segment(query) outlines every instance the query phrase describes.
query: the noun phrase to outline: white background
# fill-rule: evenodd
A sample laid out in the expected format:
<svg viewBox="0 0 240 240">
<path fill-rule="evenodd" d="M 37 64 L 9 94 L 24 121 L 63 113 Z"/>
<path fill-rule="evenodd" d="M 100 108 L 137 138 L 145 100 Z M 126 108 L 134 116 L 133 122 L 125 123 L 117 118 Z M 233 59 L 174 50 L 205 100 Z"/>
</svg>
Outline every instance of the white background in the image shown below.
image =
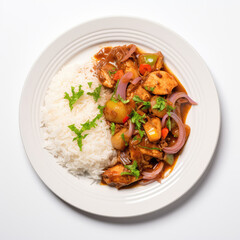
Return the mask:
<svg viewBox="0 0 240 240">
<path fill-rule="evenodd" d="M 0 79 L 1 83 L 0 98 L 1 107 L 0 128 L 0 144 L 1 154 L 0 177 L 0 240 L 11 239 L 58 239 L 181 239 L 240 239 L 239 215 L 240 211 L 240 186 L 239 123 L 240 111 L 239 107 L 240 85 L 240 1 L 160 1 L 151 0 L 125 1 L 104 1 L 81 0 L 29 1 L 25 0 L 15 1 L 0 0 Z M 20 95 L 24 82 L 32 64 L 43 50 L 56 38 L 65 31 L 85 21 L 98 17 L 113 16 L 117 15 L 141 17 L 158 22 L 175 31 L 187 40 L 200 54 L 206 62 L 213 76 L 219 95 L 222 114 L 222 123 L 219 143 L 210 168 L 202 181 L 180 201 L 164 211 L 133 219 L 110 219 L 93 216 L 74 209 L 63 202 L 47 189 L 33 170 L 24 152 L 20 137 L 18 123 L 18 111 Z"/>
</svg>

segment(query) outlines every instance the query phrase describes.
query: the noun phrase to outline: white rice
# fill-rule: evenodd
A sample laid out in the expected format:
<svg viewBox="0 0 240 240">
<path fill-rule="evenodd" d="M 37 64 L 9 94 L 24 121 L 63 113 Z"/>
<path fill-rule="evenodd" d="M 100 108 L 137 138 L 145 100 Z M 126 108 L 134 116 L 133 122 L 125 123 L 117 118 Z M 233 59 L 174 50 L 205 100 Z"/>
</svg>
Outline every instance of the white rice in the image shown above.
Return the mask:
<svg viewBox="0 0 240 240">
<path fill-rule="evenodd" d="M 77 128 L 81 128 L 80 124 L 84 124 L 87 120 L 91 120 L 99 114 L 99 109 L 97 108 L 99 104 L 103 106 L 109 98 L 111 93 L 102 87 L 100 98 L 96 104 L 92 96 L 87 95 L 87 92 L 93 92 L 94 89 L 99 86 L 99 82 L 93 70 L 93 62 L 89 62 L 83 65 L 74 64 L 63 67 L 53 78 L 47 91 L 45 98 L 44 104 L 41 109 L 41 116 L 43 132 L 45 142 L 44 147 L 52 154 L 56 157 L 61 165 L 67 167 L 68 170 L 75 175 L 86 175 L 91 178 L 96 180 L 100 179 L 100 175 L 105 167 L 109 166 L 116 157 L 116 152 L 113 148 L 111 142 L 111 135 L 109 129 L 109 127 L 103 117 L 99 120 L 97 120 L 97 127 L 85 132 L 89 135 L 83 140 L 82 152 L 78 147 L 77 142 L 72 140 L 77 135 L 68 128 L 69 125 L 74 124 Z M 71 86 L 75 87 L 75 91 L 78 91 L 78 86 L 81 85 L 84 92 L 84 94 L 73 106 L 72 112 L 69 107 L 69 101 L 64 98 L 64 93 L 67 92 L 71 95 Z M 90 89 L 87 82 L 93 82 Z"/>
</svg>

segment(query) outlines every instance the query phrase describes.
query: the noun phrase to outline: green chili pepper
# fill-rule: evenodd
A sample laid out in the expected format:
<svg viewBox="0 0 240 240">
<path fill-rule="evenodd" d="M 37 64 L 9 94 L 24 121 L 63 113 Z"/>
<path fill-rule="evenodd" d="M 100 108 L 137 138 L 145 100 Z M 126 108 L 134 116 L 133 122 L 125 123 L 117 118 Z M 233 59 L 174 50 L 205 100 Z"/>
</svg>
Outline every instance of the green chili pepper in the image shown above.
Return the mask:
<svg viewBox="0 0 240 240">
<path fill-rule="evenodd" d="M 158 56 L 154 54 L 147 54 L 142 56 L 144 56 L 144 61 L 145 63 L 150 65 L 152 68 L 154 66 L 158 58 Z"/>
</svg>

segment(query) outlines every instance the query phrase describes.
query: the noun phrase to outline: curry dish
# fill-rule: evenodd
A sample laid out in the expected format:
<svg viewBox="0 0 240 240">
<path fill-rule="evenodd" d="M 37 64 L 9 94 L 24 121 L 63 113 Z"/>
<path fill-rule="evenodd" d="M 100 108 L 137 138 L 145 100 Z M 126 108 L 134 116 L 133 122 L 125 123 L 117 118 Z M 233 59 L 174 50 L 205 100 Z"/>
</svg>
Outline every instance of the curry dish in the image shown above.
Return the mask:
<svg viewBox="0 0 240 240">
<path fill-rule="evenodd" d="M 107 88 L 112 89 L 112 97 L 107 101 L 103 110 L 104 115 L 110 127 L 112 135 L 111 141 L 113 146 L 117 151 L 117 160 L 114 165 L 105 169 L 102 175 L 102 182 L 113 187 L 120 188 L 128 186 L 137 183 L 144 185 L 163 179 L 167 171 L 171 171 L 176 162 L 178 155 L 183 148 L 187 140 L 190 133 L 190 127 L 184 123 L 191 105 L 197 105 L 187 94 L 187 92 L 178 80 L 164 64 L 164 56 L 160 51 L 155 53 L 145 53 L 134 44 L 120 46 L 103 48 L 94 56 L 97 61 L 95 69 L 97 75 L 102 85 Z"/>
</svg>

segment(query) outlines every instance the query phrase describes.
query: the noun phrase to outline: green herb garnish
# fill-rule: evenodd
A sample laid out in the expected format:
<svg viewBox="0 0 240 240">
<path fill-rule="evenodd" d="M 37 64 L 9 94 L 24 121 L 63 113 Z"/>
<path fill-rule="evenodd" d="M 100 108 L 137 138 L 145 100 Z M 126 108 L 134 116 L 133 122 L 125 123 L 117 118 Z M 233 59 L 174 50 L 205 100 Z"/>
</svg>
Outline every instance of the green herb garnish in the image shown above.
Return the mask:
<svg viewBox="0 0 240 240">
<path fill-rule="evenodd" d="M 138 167 L 137 162 L 138 161 L 134 160 L 132 165 L 124 165 L 125 168 L 131 171 L 129 172 L 122 172 L 121 175 L 130 175 L 135 176 L 136 179 L 139 178 L 140 174 L 140 171 L 136 168 Z"/>
<path fill-rule="evenodd" d="M 171 111 L 172 111 L 176 108 L 174 107 L 173 107 L 169 105 L 167 107 L 167 113 L 169 117 L 166 123 L 166 125 L 170 132 L 172 128 L 171 123 L 171 118 L 170 120 L 171 115 Z"/>
<path fill-rule="evenodd" d="M 148 101 L 144 101 L 137 95 L 136 94 L 133 98 L 133 100 L 137 103 L 142 103 L 144 107 L 142 108 L 143 110 L 147 109 L 151 107 L 151 103 Z"/>
<path fill-rule="evenodd" d="M 139 147 L 150 150 L 155 150 L 162 151 L 162 149 L 154 147 L 149 147 L 138 145 L 138 147 Z"/>
<path fill-rule="evenodd" d="M 151 87 L 150 90 L 152 93 L 156 87 Z"/>
<path fill-rule="evenodd" d="M 131 118 L 132 124 L 133 122 L 136 126 L 136 129 L 140 130 L 143 123 L 144 125 L 145 121 L 144 118 L 146 117 L 145 113 L 142 117 L 140 114 L 138 114 L 134 109 L 131 114 Z"/>
<path fill-rule="evenodd" d="M 96 88 L 95 89 L 93 92 L 88 92 L 87 94 L 91 96 L 93 96 L 93 97 L 96 103 L 100 97 L 100 94 L 102 85 L 101 84 Z"/>
<path fill-rule="evenodd" d="M 122 132 L 121 137 L 123 140 L 125 144 L 125 146 L 128 146 L 128 143 L 125 138 L 124 133 L 123 134 Z"/>
<path fill-rule="evenodd" d="M 87 82 L 87 83 L 89 87 L 90 89 L 91 87 L 93 82 Z"/>
<path fill-rule="evenodd" d="M 100 114 L 103 114 L 103 108 L 104 110 L 105 106 L 98 105 L 98 109 L 100 110 Z"/>
<path fill-rule="evenodd" d="M 117 72 L 114 67 L 113 70 L 109 70 L 108 73 L 110 77 Z M 115 70 L 115 71 L 114 72 L 114 70 Z"/>
<path fill-rule="evenodd" d="M 153 109 L 157 109 L 159 111 L 163 111 L 165 109 L 166 105 L 166 99 L 162 98 L 163 97 L 158 97 L 156 101 L 156 103 L 153 107 Z"/>
<path fill-rule="evenodd" d="M 149 91 L 148 87 L 146 86 L 144 86 L 145 90 Z"/>
<path fill-rule="evenodd" d="M 119 100 L 115 98 L 115 96 L 119 83 L 120 80 L 118 80 L 116 84 L 115 88 L 111 97 L 111 101 L 115 102 L 116 104 L 118 101 Z"/>
<path fill-rule="evenodd" d="M 111 128 L 111 135 L 114 135 L 115 131 L 115 123 L 112 122 L 111 125 L 110 130 Z"/>
<path fill-rule="evenodd" d="M 102 113 L 104 107 L 99 105 L 98 108 L 100 111 L 100 113 L 91 121 L 88 120 L 88 121 L 83 124 L 81 124 L 82 128 L 80 129 L 79 129 L 73 124 L 68 126 L 70 130 L 72 130 L 77 136 L 72 140 L 74 141 L 76 140 L 78 144 L 80 151 L 82 151 L 82 145 L 83 147 L 82 140 L 89 134 L 83 134 L 84 131 L 89 130 L 92 128 L 95 128 L 97 126 L 96 121 L 100 119 L 102 117 L 103 113 L 103 111 Z"/>
<path fill-rule="evenodd" d="M 131 100 L 124 100 L 119 94 L 118 96 L 118 100 L 119 98 L 121 102 L 125 104 L 126 104 Z"/>
<path fill-rule="evenodd" d="M 82 88 L 82 85 L 79 85 L 79 91 L 77 92 L 76 93 L 74 89 L 75 89 L 72 85 L 71 88 L 72 94 L 71 98 L 67 92 L 65 92 L 64 100 L 65 99 L 67 99 L 69 102 L 69 106 L 72 111 L 73 107 L 73 104 L 77 102 L 76 101 L 84 94 L 84 91 L 80 88 Z"/>
</svg>

